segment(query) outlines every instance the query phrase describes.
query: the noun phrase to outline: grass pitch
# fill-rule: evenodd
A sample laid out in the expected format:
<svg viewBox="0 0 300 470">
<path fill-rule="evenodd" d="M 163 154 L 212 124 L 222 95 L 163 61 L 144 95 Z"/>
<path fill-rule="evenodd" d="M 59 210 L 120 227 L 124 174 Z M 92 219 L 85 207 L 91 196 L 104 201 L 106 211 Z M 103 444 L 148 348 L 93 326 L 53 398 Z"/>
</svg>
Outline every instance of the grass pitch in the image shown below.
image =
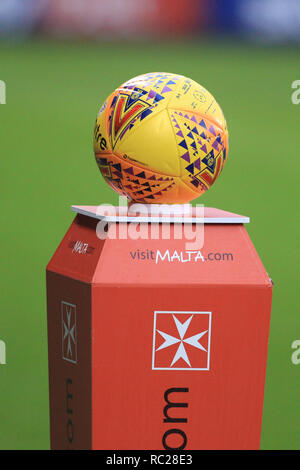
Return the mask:
<svg viewBox="0 0 300 470">
<path fill-rule="evenodd" d="M 268 449 L 299 449 L 299 407 L 300 367 L 291 363 L 291 343 L 300 337 L 299 312 L 297 305 L 299 254 L 299 137 L 300 107 L 291 103 L 291 83 L 299 78 L 299 49 L 260 47 L 220 42 L 110 43 L 84 43 L 37 42 L 0 44 L 0 79 L 6 81 L 7 105 L 0 105 L 1 193 L 1 291 L 0 338 L 7 343 L 7 364 L 0 366 L 1 384 L 0 415 L 1 449 L 27 449 L 49 448 L 45 280 L 45 266 L 73 218 L 69 208 L 71 204 L 117 203 L 117 195 L 104 183 L 96 166 L 92 151 L 92 134 L 95 117 L 102 102 L 113 89 L 129 78 L 147 71 L 169 71 L 189 76 L 209 89 L 220 103 L 227 119 L 230 136 L 229 158 L 222 174 L 214 186 L 196 202 L 251 216 L 251 223 L 247 228 L 267 270 L 275 282 L 261 445 Z"/>
</svg>

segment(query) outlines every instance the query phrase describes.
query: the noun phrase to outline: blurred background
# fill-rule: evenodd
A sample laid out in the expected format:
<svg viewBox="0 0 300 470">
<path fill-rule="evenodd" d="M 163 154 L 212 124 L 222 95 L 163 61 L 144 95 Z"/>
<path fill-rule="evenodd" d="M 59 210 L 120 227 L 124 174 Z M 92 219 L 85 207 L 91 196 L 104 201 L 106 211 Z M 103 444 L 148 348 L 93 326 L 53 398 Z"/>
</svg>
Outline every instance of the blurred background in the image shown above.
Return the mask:
<svg viewBox="0 0 300 470">
<path fill-rule="evenodd" d="M 275 284 L 274 290 L 261 445 L 261 449 L 299 449 L 299 418 L 300 356 L 291 344 L 300 338 L 298 298 L 299 236 L 299 137 L 300 109 L 292 85 L 300 76 L 300 1 L 293 0 L 0 0 L 0 80 L 6 84 L 6 96 L 0 100 L 1 221 L 1 282 L 0 339 L 6 343 L 6 364 L 0 365 L 0 449 L 49 449 L 48 388 L 45 283 L 45 267 L 72 220 L 71 204 L 118 203 L 117 196 L 104 182 L 97 168 L 92 151 L 92 136 L 95 117 L 103 101 L 119 84 L 136 75 L 152 71 L 174 72 L 191 77 L 212 92 L 221 106 L 227 119 L 230 136 L 229 158 L 221 177 L 207 193 L 195 202 L 250 216 L 251 222 L 247 229 L 268 272 Z"/>
</svg>

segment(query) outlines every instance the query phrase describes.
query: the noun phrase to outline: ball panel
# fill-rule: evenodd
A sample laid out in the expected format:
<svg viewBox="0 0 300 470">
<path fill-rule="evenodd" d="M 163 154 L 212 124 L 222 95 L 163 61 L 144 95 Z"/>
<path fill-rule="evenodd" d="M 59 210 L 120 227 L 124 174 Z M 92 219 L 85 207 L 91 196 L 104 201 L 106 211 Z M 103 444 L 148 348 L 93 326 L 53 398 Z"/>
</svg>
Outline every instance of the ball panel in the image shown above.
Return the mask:
<svg viewBox="0 0 300 470">
<path fill-rule="evenodd" d="M 211 93 L 202 86 L 190 78 L 182 77 L 177 86 L 176 93 L 173 93 L 167 107 L 174 108 L 178 108 L 201 113 L 213 117 L 214 120 L 217 121 L 222 128 L 226 129 L 226 122 L 221 108 Z"/>
<path fill-rule="evenodd" d="M 181 175 L 183 180 L 188 186 L 201 194 L 208 189 L 213 183 L 222 170 L 224 163 L 224 154 L 226 157 L 227 145 L 227 132 L 212 118 L 197 112 L 170 108 L 168 109 L 175 134 L 177 145 L 180 150 L 179 157 L 181 168 Z"/>
<path fill-rule="evenodd" d="M 164 103 L 154 101 L 153 98 L 147 100 L 147 92 L 134 86 L 134 90 L 128 90 L 121 88 L 115 91 L 111 100 L 106 118 L 108 133 L 110 137 L 111 145 L 112 149 L 119 152 L 125 139 L 136 132 L 138 128 L 160 111 L 165 108 Z"/>
<path fill-rule="evenodd" d="M 162 202 L 166 193 L 171 190 L 179 178 L 175 178 L 164 174 L 155 172 L 144 168 L 133 162 L 113 153 L 104 152 L 95 155 L 98 166 L 104 178 L 119 194 L 126 195 L 129 199 L 141 202 L 149 203 Z"/>
<path fill-rule="evenodd" d="M 147 100 L 153 99 L 157 102 L 161 102 L 163 100 L 169 101 L 173 92 L 177 89 L 178 83 L 182 78 L 182 76 L 176 74 L 165 72 L 152 72 L 146 73 L 133 78 L 122 84 L 118 89 L 134 90 L 136 87 L 143 90 L 147 91 L 148 95 L 145 95 Z"/>
<path fill-rule="evenodd" d="M 128 133 L 120 143 L 116 149 L 120 155 L 125 155 L 141 165 L 142 167 L 151 169 L 155 172 L 160 172 L 165 175 L 176 176 L 180 176 L 180 168 L 178 156 L 178 151 L 173 131 L 168 112 L 165 108 L 154 116 L 144 120 L 143 124 L 133 129 L 133 133 Z"/>
<path fill-rule="evenodd" d="M 164 195 L 162 199 L 158 200 L 157 199 L 157 203 L 175 204 L 183 204 L 188 203 L 201 195 L 200 189 L 198 187 L 197 192 L 186 184 L 181 178 L 176 178 L 176 184 Z M 203 188 L 203 193 L 205 190 Z"/>
</svg>

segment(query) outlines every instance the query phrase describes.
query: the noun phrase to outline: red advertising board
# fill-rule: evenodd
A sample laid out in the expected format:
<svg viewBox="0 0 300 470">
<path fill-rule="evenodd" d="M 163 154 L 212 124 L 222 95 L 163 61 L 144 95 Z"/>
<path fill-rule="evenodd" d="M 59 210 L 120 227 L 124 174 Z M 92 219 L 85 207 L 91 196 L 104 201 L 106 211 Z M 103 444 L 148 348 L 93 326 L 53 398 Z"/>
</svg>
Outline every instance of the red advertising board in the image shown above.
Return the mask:
<svg viewBox="0 0 300 470">
<path fill-rule="evenodd" d="M 52 0 L 49 4 L 45 13 L 42 28 L 49 33 L 60 36 L 74 36 L 111 38 L 142 37 L 178 35 L 184 34 L 188 35 L 197 32 L 198 27 L 207 22 L 205 17 L 207 8 L 207 2 L 202 0 L 150 0 L 64 0 Z"/>
</svg>

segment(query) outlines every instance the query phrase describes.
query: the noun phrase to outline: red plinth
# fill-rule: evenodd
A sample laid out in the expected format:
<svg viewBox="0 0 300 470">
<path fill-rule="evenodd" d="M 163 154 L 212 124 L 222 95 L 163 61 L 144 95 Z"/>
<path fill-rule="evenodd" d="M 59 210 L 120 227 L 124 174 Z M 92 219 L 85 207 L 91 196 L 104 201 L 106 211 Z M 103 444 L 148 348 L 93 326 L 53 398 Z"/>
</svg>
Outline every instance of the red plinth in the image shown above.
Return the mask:
<svg viewBox="0 0 300 470">
<path fill-rule="evenodd" d="M 204 223 L 204 246 L 199 250 L 186 250 L 186 239 L 98 239 L 96 232 L 97 219 L 90 215 L 77 215 L 47 267 L 47 283 L 51 448 L 56 449 L 238 449 L 259 449 L 272 292 L 272 284 L 239 217 L 232 221 L 233 214 L 221 218 L 221 223 Z M 174 228 L 171 224 L 171 238 Z"/>
</svg>

